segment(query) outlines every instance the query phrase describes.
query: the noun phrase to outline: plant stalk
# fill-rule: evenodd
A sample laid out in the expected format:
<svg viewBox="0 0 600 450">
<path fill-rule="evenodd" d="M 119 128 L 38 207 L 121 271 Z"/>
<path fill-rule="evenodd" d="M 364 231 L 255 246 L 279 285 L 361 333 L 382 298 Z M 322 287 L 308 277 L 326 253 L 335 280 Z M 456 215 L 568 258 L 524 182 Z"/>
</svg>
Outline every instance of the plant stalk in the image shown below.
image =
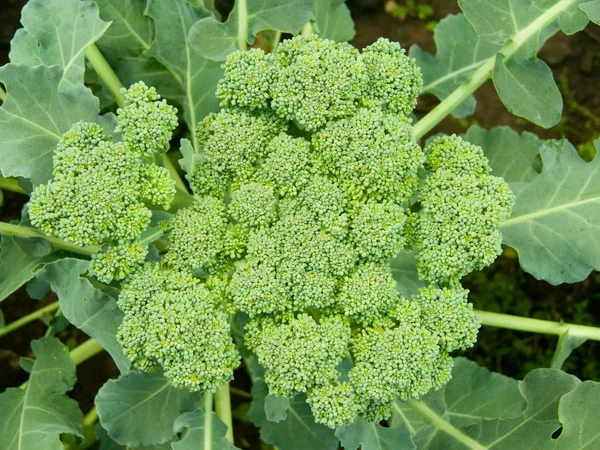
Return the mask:
<svg viewBox="0 0 600 450">
<path fill-rule="evenodd" d="M 246 0 L 237 0 L 236 5 L 238 8 L 238 25 L 237 42 L 237 46 L 240 51 L 244 51 L 247 50 L 247 42 L 246 40 L 248 31 L 247 2 Z"/>
<path fill-rule="evenodd" d="M 227 427 L 226 437 L 229 442 L 234 443 L 233 428 L 229 382 L 218 388 L 215 397 L 215 409 L 218 417 L 224 422 Z"/>
<path fill-rule="evenodd" d="M 486 81 L 491 77 L 496 60 L 496 55 L 494 55 L 484 61 L 481 67 L 467 80 L 431 111 L 413 126 L 413 136 L 417 141 L 430 131 L 468 97 L 472 94 Z M 511 57 L 530 39 L 537 33 L 555 21 L 560 15 L 564 11 L 573 5 L 578 0 L 561 0 L 542 14 L 528 25 L 512 37 L 498 52 L 503 54 L 506 60 Z"/>
<path fill-rule="evenodd" d="M 18 184 L 18 183 L 15 179 L 11 178 L 0 178 L 0 189 L 26 195 L 28 195 Z"/>
<path fill-rule="evenodd" d="M 585 339 L 600 341 L 600 328 L 596 327 L 565 323 L 536 319 L 478 310 L 475 310 L 476 315 L 483 325 L 488 326 L 510 329 L 535 333 L 552 334 L 560 336 L 568 333 L 569 336 L 587 338 Z"/>
<path fill-rule="evenodd" d="M 63 240 L 55 237 L 47 236 L 33 228 L 20 225 L 12 224 L 0 221 L 0 235 L 11 236 L 15 236 L 23 238 L 42 238 L 48 241 L 57 249 L 64 250 L 88 256 L 93 255 L 102 249 L 100 246 L 95 246 L 81 247 Z"/>
<path fill-rule="evenodd" d="M 59 303 L 60 302 L 56 301 L 25 316 L 11 323 L 0 329 L 0 337 L 5 335 L 42 317 L 46 314 L 48 314 L 59 309 Z"/>
<path fill-rule="evenodd" d="M 213 394 L 210 392 L 206 392 L 204 395 L 204 403 L 203 408 L 205 413 L 204 430 L 204 443 L 203 450 L 209 450 L 213 447 L 211 446 L 212 440 L 213 406 Z"/>
<path fill-rule="evenodd" d="M 120 90 L 123 86 L 114 71 L 95 44 L 90 44 L 84 54 L 96 72 L 113 94 L 116 102 L 119 107 L 124 107 L 124 97 Z"/>
</svg>

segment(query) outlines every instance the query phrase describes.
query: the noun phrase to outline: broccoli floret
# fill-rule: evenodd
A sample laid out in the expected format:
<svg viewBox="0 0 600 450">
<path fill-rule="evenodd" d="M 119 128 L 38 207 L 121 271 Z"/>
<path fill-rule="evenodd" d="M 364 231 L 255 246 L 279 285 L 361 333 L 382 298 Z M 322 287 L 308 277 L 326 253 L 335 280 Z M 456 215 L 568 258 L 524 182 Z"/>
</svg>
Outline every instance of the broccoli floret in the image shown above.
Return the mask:
<svg viewBox="0 0 600 450">
<path fill-rule="evenodd" d="M 369 82 L 365 84 L 364 95 L 362 99 L 363 104 L 370 107 L 376 106 L 385 107 L 393 112 L 408 115 L 415 107 L 422 85 L 421 71 L 417 66 L 414 59 L 407 56 L 405 50 L 397 43 L 381 37 L 373 44 L 363 49 L 362 56 Z"/>
<path fill-rule="evenodd" d="M 160 100 L 153 88 L 148 88 L 141 82 L 124 91 L 128 106 L 119 111 L 118 117 L 123 135 L 123 142 L 113 143 L 109 137 L 104 135 L 100 126 L 92 123 L 77 123 L 61 137 L 54 155 L 53 179 L 49 183 L 38 186 L 33 192 L 28 206 L 32 223 L 46 234 L 53 235 L 82 246 L 116 242 L 122 244 L 133 241 L 149 224 L 151 213 L 144 202 L 156 204 L 168 208 L 175 194 L 175 185 L 167 169 L 157 166 L 146 157 L 163 150 L 171 136 L 172 129 L 177 125 L 175 109 Z"/>
<path fill-rule="evenodd" d="M 136 270 L 144 261 L 148 252 L 148 246 L 137 242 L 111 246 L 106 251 L 97 253 L 92 258 L 91 266 L 97 279 L 102 282 L 107 284 L 114 280 L 123 280 Z"/>
<path fill-rule="evenodd" d="M 343 383 L 328 383 L 322 386 L 316 387 L 308 391 L 307 401 L 310 406 L 316 422 L 321 423 L 331 428 L 335 428 L 341 425 L 347 424 L 352 422 L 358 413 L 358 406 L 356 402 L 354 390 L 350 383 L 345 382 Z"/>
<path fill-rule="evenodd" d="M 229 212 L 235 221 L 244 226 L 252 228 L 266 226 L 272 223 L 277 216 L 277 198 L 275 197 L 273 187 L 255 182 L 245 184 L 242 184 L 232 195 L 231 203 L 229 205 Z"/>
<path fill-rule="evenodd" d="M 233 378 L 233 370 L 238 366 L 240 357 L 232 341 L 228 315 L 221 309 L 219 296 L 214 294 L 202 283 L 190 274 L 167 268 L 157 263 L 147 263 L 142 270 L 136 272 L 124 286 L 118 298 L 118 306 L 126 313 L 117 335 L 126 356 L 141 370 L 156 370 L 159 366 L 163 368 L 165 376 L 171 379 L 174 386 L 192 391 L 213 391 Z"/>
<path fill-rule="evenodd" d="M 313 387 L 323 385 L 337 379 L 339 374 L 336 368 L 347 351 L 350 337 L 350 327 L 338 316 L 324 317 L 317 323 L 309 314 L 302 314 L 280 323 L 269 319 L 255 319 L 246 326 L 246 343 L 251 350 L 255 352 L 261 364 L 265 369 L 265 379 L 272 394 L 289 397 L 301 392 L 305 392 Z"/>
</svg>

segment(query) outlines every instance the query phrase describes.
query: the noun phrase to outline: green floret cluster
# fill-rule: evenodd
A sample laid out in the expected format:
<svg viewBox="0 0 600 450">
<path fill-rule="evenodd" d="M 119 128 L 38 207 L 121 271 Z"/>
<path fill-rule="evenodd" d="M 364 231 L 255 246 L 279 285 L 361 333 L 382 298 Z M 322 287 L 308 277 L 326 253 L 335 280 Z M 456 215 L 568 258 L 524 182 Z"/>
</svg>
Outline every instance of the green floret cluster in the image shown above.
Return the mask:
<svg viewBox="0 0 600 450">
<path fill-rule="evenodd" d="M 230 322 L 237 313 L 245 318 L 244 345 L 258 357 L 270 394 L 287 397 L 305 393 L 316 421 L 332 428 L 353 422 L 357 416 L 375 422 L 388 418 L 393 401 L 415 398 L 442 386 L 450 378 L 453 351 L 470 347 L 475 341 L 479 324 L 459 280 L 465 275 L 491 263 L 500 251 L 499 223 L 510 214 L 514 198 L 504 180 L 494 176 L 481 149 L 455 136 L 439 137 L 423 150 L 413 137 L 410 118 L 422 83 L 419 70 L 398 44 L 382 39 L 360 52 L 349 45 L 304 35 L 283 42 L 272 55 L 257 49 L 232 54 L 223 65 L 225 75 L 217 89 L 222 111 L 208 115 L 197 127 L 198 156 L 189 178 L 195 201 L 160 223 L 167 239 L 161 240 L 158 261 L 143 263 L 147 251 L 137 236 L 148 226 L 149 212 L 142 201 L 167 205 L 172 184 L 147 157 L 165 150 L 173 125 L 170 109 L 153 90 L 140 85 L 126 93 L 127 105 L 119 112 L 123 142 L 114 145 L 95 124 L 81 124 L 64 138 L 56 157 L 55 180 L 41 188 L 31 209 L 38 223 L 62 238 L 71 232 L 81 244 L 113 243 L 109 249 L 93 258 L 93 269 L 99 280 L 126 279 L 117 303 L 126 315 L 117 336 L 126 354 L 141 371 L 163 369 L 175 386 L 197 391 L 213 391 L 231 379 L 240 358 L 231 337 Z M 390 262 L 402 251 L 412 251 L 417 259 L 417 272 L 426 285 L 409 297 L 400 296 Z M 43 190 L 64 190 L 62 205 L 84 213 L 46 219 L 48 195 Z M 76 199 L 60 179 L 66 177 L 93 200 Z M 97 151 L 116 153 L 106 164 Z M 96 179 L 78 179 L 79 175 L 94 170 Z M 146 131 L 134 134 L 135 123 Z"/>
<path fill-rule="evenodd" d="M 152 213 L 146 204 L 153 204 L 167 209 L 175 195 L 175 185 L 169 174 L 168 170 L 155 164 L 153 157 L 165 151 L 173 129 L 177 126 L 176 110 L 159 99 L 154 88 L 148 88 L 141 82 L 123 91 L 126 101 L 125 107 L 119 110 L 117 131 L 122 133 L 122 142 L 114 142 L 98 124 L 79 122 L 63 135 L 57 146 L 54 157 L 53 178 L 46 184 L 40 185 L 33 191 L 29 205 L 29 211 L 32 224 L 48 235 L 56 236 L 80 246 L 104 244 L 117 245 L 94 259 L 94 270 L 102 281 L 110 282 L 111 278 L 122 279 L 132 271 L 135 265 L 143 261 L 142 250 L 133 243 L 148 226 Z"/>
</svg>

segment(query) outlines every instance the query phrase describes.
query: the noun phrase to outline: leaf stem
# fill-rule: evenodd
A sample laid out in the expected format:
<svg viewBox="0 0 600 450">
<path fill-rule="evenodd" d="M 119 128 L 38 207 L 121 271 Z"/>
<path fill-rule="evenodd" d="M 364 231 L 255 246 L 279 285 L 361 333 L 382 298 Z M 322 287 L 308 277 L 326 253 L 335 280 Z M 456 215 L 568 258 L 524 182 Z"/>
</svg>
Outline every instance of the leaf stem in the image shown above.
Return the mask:
<svg viewBox="0 0 600 450">
<path fill-rule="evenodd" d="M 227 431 L 226 436 L 227 440 L 233 444 L 234 440 L 233 431 L 231 404 L 229 383 L 226 383 L 218 388 L 215 397 L 215 407 L 217 415 L 225 424 L 227 427 Z"/>
<path fill-rule="evenodd" d="M 303 27 L 300 33 L 303 36 L 310 36 L 314 34 L 314 29 L 310 21 L 303 26 Z"/>
<path fill-rule="evenodd" d="M 467 80 L 432 110 L 413 126 L 413 135 L 418 141 L 448 115 L 470 95 L 474 93 L 481 85 L 491 77 L 496 61 L 496 54 L 486 60 L 481 67 Z M 512 37 L 498 52 L 503 54 L 506 60 L 511 57 L 530 39 L 537 33 L 555 21 L 561 13 L 567 9 L 578 0 L 561 0 L 538 17 L 528 25 Z"/>
<path fill-rule="evenodd" d="M 124 98 L 120 91 L 122 84 L 115 73 L 98 48 L 95 44 L 90 44 L 84 54 L 96 72 L 104 82 L 113 94 L 116 102 L 119 107 L 124 107 Z"/>
<path fill-rule="evenodd" d="M 281 39 L 282 33 L 281 31 L 275 31 L 273 39 L 271 45 L 271 53 L 275 52 L 277 49 L 279 45 Z"/>
<path fill-rule="evenodd" d="M 26 195 L 28 195 L 27 192 L 22 189 L 18 184 L 17 180 L 13 178 L 0 178 L 0 189 Z"/>
<path fill-rule="evenodd" d="M 162 155 L 162 161 L 164 166 L 169 172 L 172 178 L 175 182 L 176 187 L 178 191 L 181 191 L 189 195 L 189 191 L 186 185 L 183 181 L 176 167 L 166 153 Z"/>
<path fill-rule="evenodd" d="M 466 435 L 441 417 L 424 403 L 418 400 L 408 400 L 407 404 L 429 421 L 439 430 L 453 437 L 454 439 L 470 449 L 479 450 L 486 450 L 486 448 L 470 437 Z"/>
<path fill-rule="evenodd" d="M 238 7 L 238 22 L 237 45 L 239 50 L 243 51 L 247 50 L 247 37 L 248 29 L 247 4 L 246 0 L 237 0 L 236 4 Z"/>
<path fill-rule="evenodd" d="M 213 408 L 213 394 L 210 392 L 206 392 L 204 395 L 204 403 L 203 408 L 205 413 L 204 428 L 204 443 L 203 450 L 211 450 L 212 446 L 212 438 Z"/>
<path fill-rule="evenodd" d="M 0 235 L 11 236 L 15 236 L 25 238 L 42 238 L 48 241 L 57 249 L 64 250 L 88 256 L 94 255 L 102 248 L 99 246 L 95 246 L 81 247 L 63 240 L 55 237 L 47 236 L 33 228 L 20 225 L 12 224 L 0 221 Z"/>
<path fill-rule="evenodd" d="M 596 327 L 542 320 L 485 311 L 478 310 L 474 311 L 483 325 L 488 326 L 510 329 L 535 333 L 552 334 L 560 336 L 566 334 L 573 337 L 580 337 L 592 340 L 600 341 L 600 328 Z"/>
<path fill-rule="evenodd" d="M 60 302 L 56 301 L 25 316 L 17 320 L 16 320 L 2 328 L 0 328 L 0 337 L 5 335 L 42 317 L 46 314 L 53 312 L 59 308 L 59 303 Z"/>
</svg>

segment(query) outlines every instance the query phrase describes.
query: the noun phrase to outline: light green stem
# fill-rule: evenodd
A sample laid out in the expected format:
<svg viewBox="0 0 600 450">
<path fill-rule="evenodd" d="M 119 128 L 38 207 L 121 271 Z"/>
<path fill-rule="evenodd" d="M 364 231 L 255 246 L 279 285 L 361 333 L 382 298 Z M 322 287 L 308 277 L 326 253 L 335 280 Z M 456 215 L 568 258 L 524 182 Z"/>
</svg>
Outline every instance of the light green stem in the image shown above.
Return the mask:
<svg viewBox="0 0 600 450">
<path fill-rule="evenodd" d="M 5 90 L 0 85 L 0 101 L 4 102 L 6 99 L 7 94 Z"/>
<path fill-rule="evenodd" d="M 496 60 L 496 55 L 494 55 L 483 61 L 482 65 L 473 75 L 454 91 L 437 106 L 413 126 L 413 136 L 418 140 L 431 130 L 467 98 L 472 94 L 486 81 L 491 77 Z M 530 39 L 541 30 L 545 28 L 557 19 L 559 15 L 573 5 L 577 0 L 561 0 L 542 14 L 527 26 L 513 36 L 511 40 L 504 45 L 498 52 L 504 54 L 505 60 L 511 57 Z"/>
<path fill-rule="evenodd" d="M 9 191 L 21 194 L 23 194 L 27 195 L 27 193 L 19 186 L 17 181 L 15 179 L 11 178 L 0 178 L 0 189 Z"/>
<path fill-rule="evenodd" d="M 116 102 L 119 107 L 124 107 L 124 98 L 120 91 L 122 85 L 119 79 L 98 48 L 95 44 L 90 44 L 84 54 L 96 72 L 113 94 Z"/>
<path fill-rule="evenodd" d="M 600 328 L 595 327 L 536 319 L 522 317 L 505 314 L 476 310 L 475 313 L 483 325 L 488 326 L 510 329 L 535 333 L 552 334 L 561 336 L 568 333 L 569 336 L 586 338 L 592 340 L 600 341 Z"/>
<path fill-rule="evenodd" d="M 102 249 L 100 246 L 95 246 L 81 247 L 55 237 L 47 236 L 32 228 L 20 225 L 17 225 L 4 222 L 0 222 L 0 235 L 15 236 L 25 238 L 42 238 L 50 242 L 55 248 L 89 256 L 93 255 Z"/>
<path fill-rule="evenodd" d="M 203 408 L 205 413 L 204 432 L 204 450 L 209 450 L 213 447 L 211 446 L 212 440 L 213 406 L 213 394 L 210 392 L 206 392 L 204 395 L 204 403 Z"/>
<path fill-rule="evenodd" d="M 229 383 L 227 383 L 218 388 L 215 397 L 215 407 L 217 415 L 225 424 L 227 428 L 226 438 L 232 443 L 234 442 L 232 417 L 230 393 L 229 387 Z"/>
<path fill-rule="evenodd" d="M 70 351 L 70 356 L 76 366 L 82 363 L 96 355 L 104 350 L 102 346 L 95 340 L 90 338 L 86 341 L 77 347 Z M 19 386 L 19 388 L 23 389 L 27 386 L 27 382 L 26 382 Z"/>
<path fill-rule="evenodd" d="M 86 415 L 83 420 L 83 425 L 85 426 L 89 426 L 95 424 L 98 420 L 98 414 L 96 406 L 93 406 L 89 412 Z"/>
<path fill-rule="evenodd" d="M 300 34 L 303 36 L 310 36 L 314 34 L 314 29 L 312 25 L 309 20 L 303 27 Z"/>
<path fill-rule="evenodd" d="M 162 161 L 164 166 L 169 172 L 172 178 L 175 182 L 177 190 L 189 194 L 189 192 L 186 185 L 181 178 L 177 169 L 171 160 L 166 153 L 162 155 Z"/>
<path fill-rule="evenodd" d="M 449 435 L 454 439 L 470 449 L 477 450 L 485 450 L 486 448 L 470 437 L 466 435 L 441 417 L 424 403 L 418 400 L 408 400 L 407 404 L 429 421 L 430 421 L 433 426 L 439 430 Z"/>
<path fill-rule="evenodd" d="M 279 45 L 281 39 L 282 33 L 281 31 L 275 31 L 273 39 L 271 45 L 271 52 L 275 52 L 277 49 Z"/>
<path fill-rule="evenodd" d="M 236 4 L 238 11 L 238 25 L 237 42 L 237 46 L 239 50 L 243 51 L 247 50 L 247 38 L 248 28 L 247 30 L 248 23 L 247 8 L 247 4 L 246 0 L 237 0 Z"/>
<path fill-rule="evenodd" d="M 59 303 L 60 302 L 56 301 L 25 316 L 11 323 L 0 329 L 0 337 L 5 335 L 42 317 L 46 314 L 56 311 L 59 307 Z"/>
</svg>

